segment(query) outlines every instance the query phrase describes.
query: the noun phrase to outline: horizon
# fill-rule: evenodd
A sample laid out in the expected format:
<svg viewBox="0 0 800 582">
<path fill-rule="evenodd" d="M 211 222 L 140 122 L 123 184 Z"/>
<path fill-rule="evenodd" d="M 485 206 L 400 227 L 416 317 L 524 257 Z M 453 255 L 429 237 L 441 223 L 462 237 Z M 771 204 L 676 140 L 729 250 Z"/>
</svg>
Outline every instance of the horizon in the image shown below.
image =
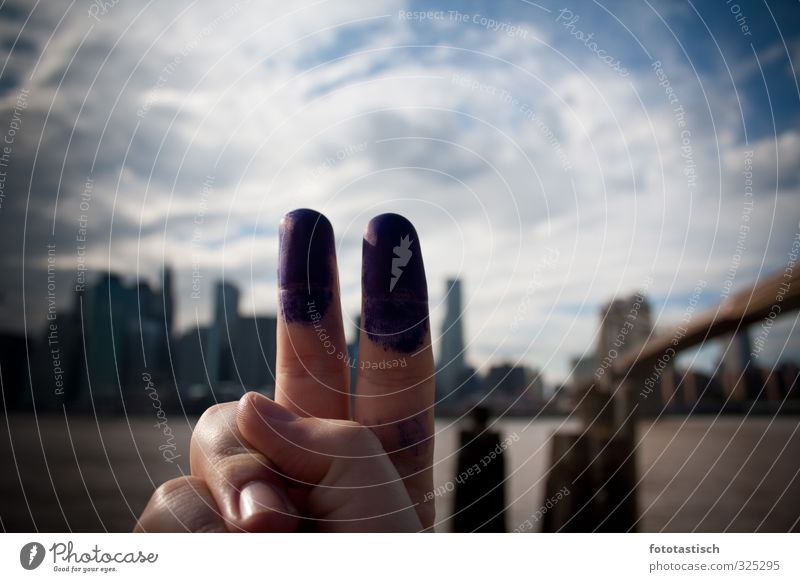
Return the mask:
<svg viewBox="0 0 800 582">
<path fill-rule="evenodd" d="M 62 316 L 73 314 L 73 303 L 78 294 L 101 282 L 103 278 L 117 278 L 126 286 L 133 287 L 144 283 L 159 297 L 164 298 L 161 275 L 172 266 L 166 264 L 153 275 L 135 274 L 122 271 L 85 270 L 72 286 L 73 295 L 66 308 L 60 307 L 56 310 Z M 242 309 L 243 301 L 240 288 L 234 283 L 220 279 L 211 281 L 212 289 L 207 294 L 206 301 L 202 301 L 200 294 L 190 294 L 193 306 L 204 305 L 194 313 L 206 312 L 205 317 L 173 325 L 171 336 L 177 338 L 199 329 L 207 329 L 214 324 L 212 295 L 214 287 L 222 283 L 233 284 L 239 293 L 237 315 L 241 318 L 277 318 L 277 310 L 250 312 Z M 714 376 L 719 373 L 719 367 L 725 347 L 726 339 L 718 339 L 680 353 L 675 359 L 676 369 Z M 492 367 L 509 365 L 525 367 L 543 381 L 546 393 L 552 393 L 559 387 L 569 384 L 577 369 L 571 364 L 565 377 L 554 379 L 546 375 L 544 371 L 521 358 L 501 357 L 476 364 L 467 349 L 465 356 L 466 364 L 481 377 L 486 377 Z M 601 321 L 602 309 L 613 301 L 638 296 L 649 303 L 650 309 L 654 307 L 648 286 L 625 295 L 619 295 L 600 302 L 597 306 L 597 324 L 591 345 L 586 351 L 568 356 L 571 363 L 595 355 L 596 344 L 601 332 Z M 775 368 L 786 363 L 800 363 L 800 353 L 782 351 L 777 358 L 764 358 L 759 350 L 757 367 L 761 369 Z M 359 328 L 356 322 L 359 313 L 343 313 L 345 320 L 345 334 L 348 345 L 354 341 Z M 651 337 L 656 337 L 667 331 L 675 328 L 680 320 L 677 315 L 668 322 L 654 322 Z M 441 361 L 442 324 L 431 329 L 434 353 L 437 363 Z M 0 333 L 21 333 L 30 339 L 38 340 L 37 334 L 25 334 L 23 330 L 0 327 Z M 728 296 L 736 295 L 752 286 L 742 282 L 740 287 L 730 288 Z M 46 335 L 49 323 L 43 313 L 40 335 Z M 445 277 L 445 283 L 454 280 L 464 283 L 460 278 Z M 754 325 L 742 328 L 749 334 Z M 173 290 L 173 301 L 180 306 L 181 301 L 176 301 Z"/>
</svg>

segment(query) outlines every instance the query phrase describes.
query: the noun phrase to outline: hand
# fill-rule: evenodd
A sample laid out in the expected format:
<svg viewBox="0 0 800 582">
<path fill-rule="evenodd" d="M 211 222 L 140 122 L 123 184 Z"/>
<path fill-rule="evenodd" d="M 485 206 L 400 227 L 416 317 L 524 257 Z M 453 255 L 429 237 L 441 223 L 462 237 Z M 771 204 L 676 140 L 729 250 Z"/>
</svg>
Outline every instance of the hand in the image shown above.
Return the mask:
<svg viewBox="0 0 800 582">
<path fill-rule="evenodd" d="M 426 279 L 418 238 L 413 226 L 401 216 L 386 213 L 371 220 L 363 240 L 361 328 L 358 363 L 349 361 L 344 337 L 333 231 L 325 216 L 310 210 L 295 210 L 283 218 L 280 231 L 279 296 L 275 402 L 251 392 L 237 402 L 211 407 L 199 420 L 191 439 L 191 476 L 171 480 L 157 489 L 136 525 L 136 531 L 413 531 L 432 529 L 435 515 L 433 503 L 426 494 L 432 490 L 434 370 L 429 329 Z M 350 422 L 350 366 L 358 367 Z"/>
</svg>

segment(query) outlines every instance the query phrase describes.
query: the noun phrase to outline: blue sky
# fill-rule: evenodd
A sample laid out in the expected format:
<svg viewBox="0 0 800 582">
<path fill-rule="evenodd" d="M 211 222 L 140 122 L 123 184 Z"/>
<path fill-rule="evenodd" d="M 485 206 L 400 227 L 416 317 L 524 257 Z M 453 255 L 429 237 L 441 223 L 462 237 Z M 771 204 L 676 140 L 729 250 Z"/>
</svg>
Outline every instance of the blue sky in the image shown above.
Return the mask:
<svg viewBox="0 0 800 582">
<path fill-rule="evenodd" d="M 21 296 L 28 297 L 26 324 L 41 325 L 46 242 L 57 244 L 60 300 L 66 310 L 76 269 L 76 231 L 83 215 L 88 223 L 87 262 L 92 267 L 155 278 L 163 261 L 176 267 L 182 328 L 209 317 L 212 281 L 223 276 L 242 286 L 244 312 L 274 312 L 277 222 L 285 211 L 305 205 L 326 212 L 336 229 L 345 313 L 355 316 L 359 303 L 360 237 L 369 217 L 384 211 L 403 212 L 418 226 L 428 268 L 434 331 L 442 323 L 445 278 L 463 277 L 470 362 L 479 367 L 502 358 L 543 368 L 549 381 L 566 377 L 570 358 L 592 348 L 602 302 L 647 286 L 660 329 L 678 321 L 698 280 L 706 282 L 700 304 L 718 304 L 728 287 L 736 289 L 785 266 L 800 214 L 800 95 L 796 70 L 800 61 L 800 9 L 796 2 L 571 2 L 404 2 L 220 3 L 204 2 L 138 3 L 4 2 L 0 8 L 0 131 L 7 133 L 22 89 L 27 96 L 0 211 L 4 245 L 0 314 L 8 327 L 23 326 Z M 763 356 L 766 363 L 781 357 L 787 335 L 791 354 L 800 351 L 792 317 L 773 331 Z M 190 300 L 193 272 L 202 274 L 201 300 Z M 745 195 L 745 172 L 752 165 L 753 197 Z M 80 206 L 88 178 L 94 186 L 89 206 Z M 713 345 L 702 359 L 706 366 L 715 357 Z"/>
</svg>

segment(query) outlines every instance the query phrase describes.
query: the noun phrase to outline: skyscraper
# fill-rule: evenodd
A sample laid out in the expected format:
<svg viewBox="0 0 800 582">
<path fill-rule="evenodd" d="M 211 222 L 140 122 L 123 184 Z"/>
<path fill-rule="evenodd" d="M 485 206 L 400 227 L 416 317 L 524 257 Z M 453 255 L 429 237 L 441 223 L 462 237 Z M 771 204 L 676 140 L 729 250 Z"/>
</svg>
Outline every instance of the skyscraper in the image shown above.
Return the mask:
<svg viewBox="0 0 800 582">
<path fill-rule="evenodd" d="M 159 369 L 166 373 L 169 378 L 170 369 L 173 373 L 175 370 L 174 362 L 169 361 L 174 357 L 173 353 L 174 349 L 175 331 L 174 325 L 175 321 L 175 302 L 173 286 L 173 272 L 170 266 L 164 265 L 162 272 L 162 281 L 159 305 L 156 313 L 159 317 L 160 333 L 163 334 L 162 346 L 162 352 L 157 361 Z"/>
<path fill-rule="evenodd" d="M 619 379 L 614 378 L 613 369 L 624 354 L 637 350 L 650 336 L 653 330 L 649 303 L 643 291 L 624 297 L 617 297 L 602 307 L 600 312 L 601 320 L 596 353 L 597 365 L 594 375 L 594 380 L 598 388 L 607 394 L 616 393 L 613 417 L 616 422 L 620 422 L 627 417 L 633 402 L 634 394 L 639 394 L 639 389 L 617 391 Z M 653 386 L 648 386 L 649 394 L 645 397 L 639 397 L 637 401 L 642 409 L 652 413 L 661 410 L 664 404 L 661 392 L 660 376 L 652 380 Z M 632 385 L 639 380 L 628 376 L 628 384 Z M 673 366 L 671 361 L 667 366 Z"/>
<path fill-rule="evenodd" d="M 215 300 L 214 317 L 211 328 L 209 342 L 209 352 L 206 356 L 208 365 L 208 375 L 212 383 L 233 381 L 235 377 L 233 366 L 233 339 L 238 335 L 239 325 L 238 305 L 239 301 L 239 289 L 230 282 L 217 281 L 215 291 Z"/>
<path fill-rule="evenodd" d="M 758 399 L 762 391 L 762 378 L 751 359 L 752 347 L 747 329 L 740 329 L 739 331 L 723 340 L 723 352 L 719 365 L 719 370 L 726 395 L 730 397 L 730 401 L 748 401 Z"/>
<path fill-rule="evenodd" d="M 162 282 L 162 296 L 164 320 L 165 323 L 167 336 L 171 338 L 174 330 L 174 299 L 172 269 L 170 266 L 165 265 L 163 269 Z"/>
<path fill-rule="evenodd" d="M 437 399 L 441 399 L 447 396 L 458 387 L 459 383 L 463 378 L 466 370 L 463 325 L 461 282 L 457 279 L 450 279 L 447 281 L 446 312 L 440 342 L 440 352 L 437 364 Z"/>
<path fill-rule="evenodd" d="M 178 337 L 175 342 L 175 355 L 177 366 L 178 385 L 182 395 L 186 396 L 201 391 L 206 395 L 208 391 L 208 383 L 206 359 L 210 351 L 211 327 L 194 326 Z"/>
<path fill-rule="evenodd" d="M 571 370 L 569 379 L 571 385 L 576 386 L 582 385 L 591 382 L 594 377 L 598 364 L 596 354 L 590 353 L 571 358 L 570 363 Z"/>
<path fill-rule="evenodd" d="M 239 332 L 234 339 L 234 359 L 244 388 L 248 390 L 261 390 L 270 391 L 275 385 L 276 341 L 277 318 L 272 316 L 241 317 L 239 324 Z"/>
<path fill-rule="evenodd" d="M 597 355 L 599 359 L 599 366 L 603 366 L 603 359 L 610 355 L 612 359 L 642 345 L 650 335 L 653 330 L 649 304 L 644 294 L 637 293 L 628 297 L 616 298 L 611 301 L 601 309 L 601 323 Z"/>
<path fill-rule="evenodd" d="M 492 366 L 487 372 L 486 383 L 487 399 L 485 403 L 495 412 L 507 413 L 512 412 L 526 414 L 534 412 L 542 405 L 544 389 L 542 378 L 538 371 L 528 369 L 525 365 L 508 362 Z"/>
<path fill-rule="evenodd" d="M 354 396 L 357 381 L 358 363 L 361 326 L 361 316 L 357 315 L 354 319 L 354 334 L 352 342 L 347 345 L 347 362 L 349 367 L 350 379 L 351 402 L 351 406 L 354 407 L 353 394 Z"/>
<path fill-rule="evenodd" d="M 25 335 L 9 332 L 0 332 L 0 373 L 2 377 L 2 385 L 5 404 L 8 408 L 13 408 L 16 404 L 21 404 L 28 384 L 26 371 L 28 359 L 26 352 L 26 339 Z M 48 369 L 48 378 L 52 375 Z"/>
<path fill-rule="evenodd" d="M 76 350 L 67 344 L 68 360 L 77 372 L 80 397 L 84 405 L 89 402 L 116 409 L 124 404 L 126 409 L 142 404 L 138 388 L 145 373 L 162 384 L 168 378 L 167 328 L 159 293 L 143 280 L 126 281 L 115 273 L 98 273 L 90 276 L 95 281 L 76 294 L 75 323 L 65 318 L 66 329 L 75 328 L 69 335 L 69 344 L 76 343 L 80 349 Z M 165 393 L 161 401 L 167 401 Z M 82 347 L 85 343 L 85 358 Z"/>
<path fill-rule="evenodd" d="M 98 405 L 116 407 L 119 403 L 120 385 L 126 381 L 128 376 L 128 346 L 130 322 L 137 320 L 137 300 L 135 292 L 125 285 L 120 276 L 110 273 L 102 273 L 83 297 L 83 327 L 86 346 L 86 368 L 83 373 L 81 393 L 86 400 L 90 398 Z"/>
</svg>

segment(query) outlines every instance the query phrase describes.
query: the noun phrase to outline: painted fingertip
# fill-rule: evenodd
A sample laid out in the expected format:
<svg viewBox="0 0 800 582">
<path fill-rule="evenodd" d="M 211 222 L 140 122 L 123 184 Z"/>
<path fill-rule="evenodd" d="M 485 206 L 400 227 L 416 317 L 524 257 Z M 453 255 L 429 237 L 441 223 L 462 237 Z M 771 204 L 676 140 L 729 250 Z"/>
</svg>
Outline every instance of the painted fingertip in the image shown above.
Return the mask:
<svg viewBox="0 0 800 582">
<path fill-rule="evenodd" d="M 368 224 L 363 240 L 362 279 L 363 326 L 369 339 L 386 350 L 407 353 L 413 352 L 423 345 L 428 333 L 428 294 L 423 260 L 418 235 L 412 224 L 402 216 L 390 213 L 377 216 Z"/>
<path fill-rule="evenodd" d="M 336 271 L 335 248 L 333 229 L 327 218 L 319 212 L 308 209 L 297 209 L 285 215 L 281 221 L 279 231 L 279 270 L 278 274 L 281 311 L 286 322 L 313 323 L 315 319 L 324 316 L 331 304 L 336 284 Z"/>
</svg>

